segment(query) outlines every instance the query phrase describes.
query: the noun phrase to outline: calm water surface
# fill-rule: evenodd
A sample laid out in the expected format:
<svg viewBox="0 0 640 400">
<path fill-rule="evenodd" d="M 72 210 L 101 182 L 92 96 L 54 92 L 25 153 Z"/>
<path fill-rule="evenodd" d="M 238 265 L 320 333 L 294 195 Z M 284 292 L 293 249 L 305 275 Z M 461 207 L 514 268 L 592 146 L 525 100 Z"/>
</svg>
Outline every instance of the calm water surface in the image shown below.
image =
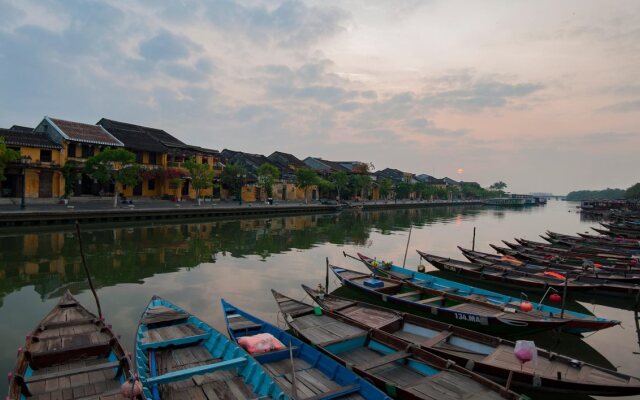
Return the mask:
<svg viewBox="0 0 640 400">
<path fill-rule="evenodd" d="M 547 229 L 568 233 L 587 231 L 595 222 L 581 220 L 573 203 L 551 201 L 547 206 L 517 210 L 504 210 L 475 207 L 440 208 L 368 212 L 344 212 L 339 214 L 235 220 L 167 225 L 160 224 L 122 227 L 85 227 L 83 234 L 85 250 L 106 318 L 122 336 L 125 344 L 131 351 L 138 319 L 152 295 L 157 294 L 174 301 L 224 332 L 224 323 L 219 303 L 221 297 L 264 319 L 279 323 L 270 288 L 298 298 L 304 298 L 300 283 L 315 286 L 325 280 L 325 256 L 333 263 L 364 271 L 359 263 L 344 258 L 342 252 L 360 252 L 402 264 L 409 228 L 413 226 L 406 266 L 413 269 L 419 262 L 415 249 L 461 258 L 455 245 L 471 247 L 473 227 L 477 227 L 476 249 L 490 251 L 489 244 L 518 236 L 534 240 Z M 25 336 L 52 307 L 63 292 L 68 289 L 91 310 L 96 310 L 83 273 L 75 233 L 71 231 L 34 232 L 5 232 L 0 234 L 0 371 L 9 371 L 13 366 L 17 348 L 23 345 Z M 587 300 L 568 304 L 572 308 L 623 321 L 622 325 L 580 339 L 570 335 L 539 334 L 531 338 L 541 345 L 598 364 L 617 367 L 621 372 L 640 376 L 638 337 L 631 310 L 612 307 L 618 305 Z M 6 393 L 6 379 L 0 381 L 0 393 Z M 337 289 L 336 280 L 331 276 L 330 289 Z"/>
</svg>

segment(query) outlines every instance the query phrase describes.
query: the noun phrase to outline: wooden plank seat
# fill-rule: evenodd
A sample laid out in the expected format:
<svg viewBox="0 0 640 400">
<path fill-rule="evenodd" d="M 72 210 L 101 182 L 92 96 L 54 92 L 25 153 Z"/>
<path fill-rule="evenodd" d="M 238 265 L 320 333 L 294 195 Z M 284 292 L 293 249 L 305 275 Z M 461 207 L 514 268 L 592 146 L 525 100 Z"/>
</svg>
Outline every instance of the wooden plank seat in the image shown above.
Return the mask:
<svg viewBox="0 0 640 400">
<path fill-rule="evenodd" d="M 360 385 L 350 385 L 348 386 L 340 387 L 317 395 L 315 396 L 306 398 L 305 400 L 314 400 L 323 399 L 327 400 L 339 398 L 356 392 L 360 390 Z"/>
<path fill-rule="evenodd" d="M 80 318 L 69 321 L 65 321 L 53 322 L 45 324 L 40 326 L 39 329 L 41 331 L 49 330 L 59 328 L 65 328 L 69 327 L 82 325 L 87 324 L 95 324 L 97 321 L 97 319 L 93 317 L 87 317 L 85 318 Z"/>
<path fill-rule="evenodd" d="M 77 343 L 72 340 L 60 347 L 46 346 L 41 348 L 26 352 L 25 355 L 30 362 L 31 368 L 37 369 L 67 361 L 91 357 L 105 357 L 112 350 L 114 338 L 94 343 Z M 61 343 L 51 340 L 56 344 Z M 45 343 L 43 342 L 37 342 L 36 344 Z"/>
<path fill-rule="evenodd" d="M 280 358 L 280 355 L 283 354 L 289 357 L 290 348 L 294 355 L 299 348 L 298 346 L 290 346 L 292 347 L 287 347 L 281 350 L 272 350 L 267 352 L 256 354 L 251 354 L 254 358 L 262 363 L 269 362 L 265 359 L 276 359 Z"/>
<path fill-rule="evenodd" d="M 99 364 L 87 366 L 84 367 L 66 370 L 61 370 L 54 372 L 43 374 L 36 375 L 24 380 L 27 384 L 39 382 L 51 379 L 55 379 L 68 376 L 98 371 L 115 368 L 119 367 L 122 363 L 119 361 L 113 361 L 111 362 L 106 362 Z M 120 367 L 114 377 L 118 377 L 121 371 Z"/>
<path fill-rule="evenodd" d="M 232 315 L 228 315 L 227 318 L 229 323 L 229 327 L 234 331 L 243 330 L 251 330 L 258 329 L 262 328 L 262 324 L 259 324 L 249 320 L 238 314 L 234 314 Z"/>
<path fill-rule="evenodd" d="M 142 319 L 141 323 L 147 325 L 147 326 L 152 325 L 151 326 L 159 324 L 176 323 L 188 320 L 189 314 L 166 307 L 157 307 L 148 311 L 144 318 Z"/>
<path fill-rule="evenodd" d="M 437 296 L 439 297 L 435 297 L 419 300 L 415 302 L 421 304 L 433 303 L 445 300 L 445 297 L 443 296 Z"/>
<path fill-rule="evenodd" d="M 445 341 L 454 333 L 451 331 L 444 331 L 439 334 L 422 342 L 421 345 L 428 348 L 433 346 L 443 341 Z"/>
<path fill-rule="evenodd" d="M 412 291 L 394 295 L 394 297 L 399 298 L 404 298 L 416 295 L 420 295 L 422 292 L 419 290 L 414 290 L 416 291 Z"/>
<path fill-rule="evenodd" d="M 179 381 L 198 375 L 202 375 L 222 370 L 232 369 L 241 366 L 247 362 L 247 357 L 240 357 L 222 361 L 215 363 L 192 367 L 165 373 L 165 374 L 147 379 L 147 385 L 159 385 Z"/>
<path fill-rule="evenodd" d="M 356 365 L 357 368 L 364 371 L 370 370 L 381 366 L 387 364 L 409 357 L 410 355 L 409 353 L 402 351 L 398 351 L 376 359 L 371 361 L 367 363 Z"/>
<path fill-rule="evenodd" d="M 172 338 L 172 339 L 158 341 L 152 342 L 142 343 L 140 347 L 144 350 L 162 348 L 170 346 L 177 346 L 192 345 L 197 343 L 210 337 L 210 332 L 189 336 Z"/>
</svg>

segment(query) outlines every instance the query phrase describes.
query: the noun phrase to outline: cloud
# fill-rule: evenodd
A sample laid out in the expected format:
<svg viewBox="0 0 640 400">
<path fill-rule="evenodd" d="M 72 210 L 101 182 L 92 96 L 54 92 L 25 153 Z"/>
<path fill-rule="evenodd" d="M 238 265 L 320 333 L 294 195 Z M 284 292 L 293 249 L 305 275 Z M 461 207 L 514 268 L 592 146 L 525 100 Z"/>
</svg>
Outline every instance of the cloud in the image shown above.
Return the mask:
<svg viewBox="0 0 640 400">
<path fill-rule="evenodd" d="M 193 48 L 200 49 L 198 46 L 186 37 L 176 35 L 168 31 L 164 30 L 153 37 L 145 41 L 140 44 L 140 55 L 150 61 L 174 61 L 188 58 Z"/>
<path fill-rule="evenodd" d="M 437 127 L 433 121 L 422 118 L 417 118 L 406 121 L 406 127 L 417 133 L 419 133 L 428 136 L 448 138 L 458 138 L 466 135 L 469 132 L 466 130 L 453 130 L 442 128 Z"/>
<path fill-rule="evenodd" d="M 600 111 L 609 112 L 625 113 L 639 111 L 640 109 L 640 99 L 636 100 L 626 101 L 616 103 L 609 106 L 604 107 L 600 109 Z"/>
<path fill-rule="evenodd" d="M 219 29 L 231 32 L 235 34 L 241 33 L 255 42 L 273 44 L 284 47 L 295 46 L 302 46 L 314 43 L 323 38 L 331 36 L 343 29 L 341 24 L 347 19 L 348 15 L 344 10 L 335 7 L 321 6 L 307 6 L 304 2 L 291 0 L 282 2 L 272 8 L 262 5 L 249 6 L 230 0 L 215 0 L 206 3 L 208 19 Z"/>
</svg>

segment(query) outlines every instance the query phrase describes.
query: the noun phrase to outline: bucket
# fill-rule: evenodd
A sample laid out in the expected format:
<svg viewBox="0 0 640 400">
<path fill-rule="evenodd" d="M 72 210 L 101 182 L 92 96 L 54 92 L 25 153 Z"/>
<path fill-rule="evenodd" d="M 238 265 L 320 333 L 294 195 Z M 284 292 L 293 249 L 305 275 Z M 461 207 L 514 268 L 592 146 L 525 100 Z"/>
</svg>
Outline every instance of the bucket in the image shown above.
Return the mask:
<svg viewBox="0 0 640 400">
<path fill-rule="evenodd" d="M 314 314 L 317 316 L 321 316 L 323 314 L 322 309 L 321 307 L 317 306 L 315 307 L 314 308 Z"/>
</svg>

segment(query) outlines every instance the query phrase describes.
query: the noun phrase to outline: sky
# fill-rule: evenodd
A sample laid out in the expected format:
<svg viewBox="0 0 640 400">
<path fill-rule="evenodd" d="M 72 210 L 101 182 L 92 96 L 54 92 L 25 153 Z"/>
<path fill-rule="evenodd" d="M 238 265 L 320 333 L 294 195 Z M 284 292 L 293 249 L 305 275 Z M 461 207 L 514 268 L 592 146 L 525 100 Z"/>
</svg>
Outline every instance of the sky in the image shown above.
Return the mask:
<svg viewBox="0 0 640 400">
<path fill-rule="evenodd" d="M 129 0 L 0 0 L 0 127 L 19 125 L 34 126 L 45 116 L 95 124 L 102 117 L 164 129 L 187 143 L 221 150 L 225 148 L 268 155 L 277 150 L 298 156 L 370 162 L 379 170 L 388 167 L 488 185 L 502 179 L 514 193 L 547 192 L 562 194 L 572 190 L 630 186 L 640 179 L 640 1 L 624 1 L 379 1 Z"/>
</svg>

